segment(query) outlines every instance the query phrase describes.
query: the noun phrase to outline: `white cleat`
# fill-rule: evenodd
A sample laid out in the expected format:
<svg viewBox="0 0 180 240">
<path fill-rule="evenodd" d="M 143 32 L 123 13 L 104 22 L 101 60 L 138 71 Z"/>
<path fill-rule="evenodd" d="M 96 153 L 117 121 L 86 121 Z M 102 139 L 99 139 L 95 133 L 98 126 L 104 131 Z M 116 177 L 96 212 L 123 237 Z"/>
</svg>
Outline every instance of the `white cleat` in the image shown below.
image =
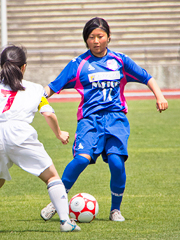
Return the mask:
<svg viewBox="0 0 180 240">
<path fill-rule="evenodd" d="M 46 207 L 41 210 L 41 214 L 40 214 L 42 218 L 46 221 L 50 220 L 55 214 L 56 212 L 56 210 L 52 202 L 50 203 L 49 203 Z"/>
<path fill-rule="evenodd" d="M 116 209 L 115 209 L 111 211 L 110 214 L 109 219 L 113 221 L 121 221 L 119 222 L 125 221 L 125 218 L 122 216 L 120 211 Z"/>
<path fill-rule="evenodd" d="M 63 232 L 69 232 L 73 231 L 76 232 L 81 230 L 81 229 L 76 223 L 74 220 L 75 219 L 70 219 L 70 222 L 66 220 L 61 220 L 60 223 L 60 231 Z"/>
</svg>

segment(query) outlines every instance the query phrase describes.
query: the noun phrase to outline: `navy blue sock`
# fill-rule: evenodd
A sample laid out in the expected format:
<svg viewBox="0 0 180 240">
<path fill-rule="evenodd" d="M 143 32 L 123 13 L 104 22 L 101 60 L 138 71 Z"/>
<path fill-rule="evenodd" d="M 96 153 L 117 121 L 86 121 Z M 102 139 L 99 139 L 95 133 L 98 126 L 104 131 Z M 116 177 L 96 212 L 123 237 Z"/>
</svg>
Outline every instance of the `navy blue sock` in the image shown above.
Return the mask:
<svg viewBox="0 0 180 240">
<path fill-rule="evenodd" d="M 77 179 L 80 174 L 88 165 L 90 163 L 88 159 L 80 155 L 77 155 L 66 167 L 64 171 L 61 179 L 65 187 L 67 192 L 69 192 L 69 191 Z"/>
<path fill-rule="evenodd" d="M 126 177 L 125 167 L 124 160 L 124 156 L 119 155 L 115 154 L 112 154 L 108 155 L 108 162 L 111 174 L 110 188 L 111 190 L 111 211 L 115 209 L 116 209 L 120 210 L 120 206 L 122 201 L 124 189 L 125 189 Z"/>
</svg>

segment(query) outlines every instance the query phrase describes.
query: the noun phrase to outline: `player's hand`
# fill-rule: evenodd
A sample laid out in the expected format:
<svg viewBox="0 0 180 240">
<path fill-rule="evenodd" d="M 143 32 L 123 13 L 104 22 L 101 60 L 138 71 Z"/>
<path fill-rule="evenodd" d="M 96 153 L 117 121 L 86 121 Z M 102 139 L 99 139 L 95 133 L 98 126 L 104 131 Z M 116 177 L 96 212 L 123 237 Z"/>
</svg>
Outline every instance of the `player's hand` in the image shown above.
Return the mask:
<svg viewBox="0 0 180 240">
<path fill-rule="evenodd" d="M 69 141 L 69 133 L 65 131 L 61 131 L 59 139 L 60 139 L 63 144 L 67 144 Z"/>
<path fill-rule="evenodd" d="M 168 108 L 168 104 L 167 100 L 163 97 L 161 99 L 157 99 L 156 106 L 158 112 L 159 110 L 160 114 L 161 112 L 166 110 Z"/>
</svg>

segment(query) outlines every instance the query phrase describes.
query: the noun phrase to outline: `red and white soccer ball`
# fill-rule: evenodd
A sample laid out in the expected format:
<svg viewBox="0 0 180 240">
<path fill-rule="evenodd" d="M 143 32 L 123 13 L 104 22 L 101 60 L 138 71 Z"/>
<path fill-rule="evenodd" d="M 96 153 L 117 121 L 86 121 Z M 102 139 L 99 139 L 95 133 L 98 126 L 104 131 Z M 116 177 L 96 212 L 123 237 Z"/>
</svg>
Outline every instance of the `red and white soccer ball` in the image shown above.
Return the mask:
<svg viewBox="0 0 180 240">
<path fill-rule="evenodd" d="M 98 214 L 99 208 L 97 200 L 91 195 L 86 193 L 79 193 L 72 197 L 70 201 L 69 202 L 69 213 L 70 217 L 75 219 L 79 222 L 84 223 L 88 223 L 92 221 L 96 216 Z"/>
</svg>

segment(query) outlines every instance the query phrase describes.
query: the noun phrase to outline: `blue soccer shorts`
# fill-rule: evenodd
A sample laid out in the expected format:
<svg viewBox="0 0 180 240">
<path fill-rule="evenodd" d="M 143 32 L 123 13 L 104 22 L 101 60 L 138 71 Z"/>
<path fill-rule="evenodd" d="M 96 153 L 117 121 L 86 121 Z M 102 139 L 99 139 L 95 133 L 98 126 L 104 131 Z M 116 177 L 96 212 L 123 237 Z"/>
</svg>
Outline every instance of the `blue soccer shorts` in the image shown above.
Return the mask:
<svg viewBox="0 0 180 240">
<path fill-rule="evenodd" d="M 72 150 L 74 157 L 79 154 L 86 154 L 90 155 L 92 159 L 91 163 L 95 163 L 98 156 L 102 155 L 104 161 L 107 162 L 107 155 L 111 153 L 120 155 L 124 155 L 126 161 L 128 157 L 127 145 L 130 133 L 130 129 L 129 122 L 126 116 L 123 112 L 109 112 L 103 110 L 89 116 L 78 121 L 77 130 L 76 129 L 75 139 Z"/>
</svg>

